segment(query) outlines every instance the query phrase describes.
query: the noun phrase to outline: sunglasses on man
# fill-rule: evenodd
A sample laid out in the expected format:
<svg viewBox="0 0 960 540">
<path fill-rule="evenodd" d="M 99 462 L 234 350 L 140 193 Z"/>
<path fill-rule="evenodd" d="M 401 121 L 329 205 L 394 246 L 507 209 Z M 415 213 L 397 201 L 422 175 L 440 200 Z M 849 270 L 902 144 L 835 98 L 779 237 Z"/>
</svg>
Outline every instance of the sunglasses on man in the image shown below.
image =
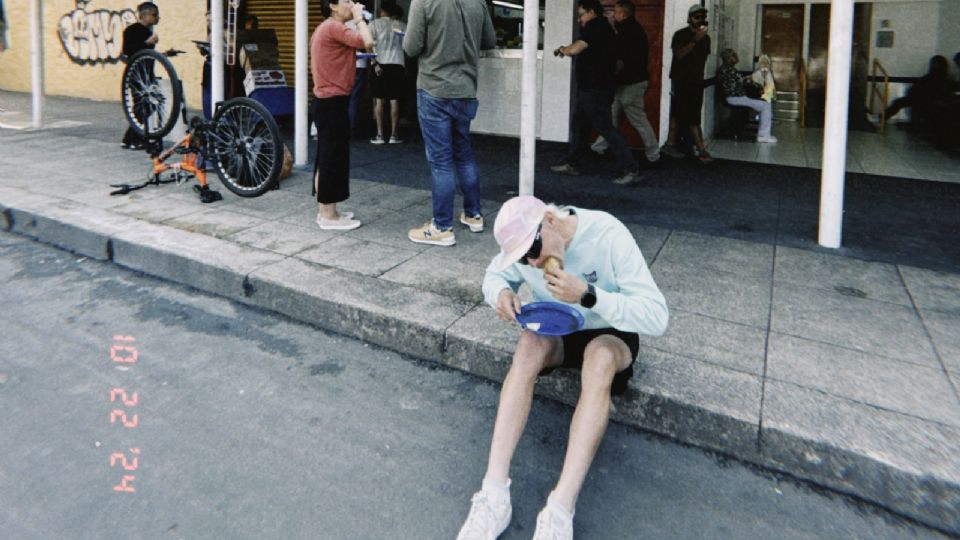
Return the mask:
<svg viewBox="0 0 960 540">
<path fill-rule="evenodd" d="M 541 223 L 538 228 L 533 242 L 528 250 L 518 262 L 524 265 L 528 265 L 528 259 L 536 259 L 540 257 L 542 249 L 542 239 L 541 235 L 542 225 Z"/>
</svg>

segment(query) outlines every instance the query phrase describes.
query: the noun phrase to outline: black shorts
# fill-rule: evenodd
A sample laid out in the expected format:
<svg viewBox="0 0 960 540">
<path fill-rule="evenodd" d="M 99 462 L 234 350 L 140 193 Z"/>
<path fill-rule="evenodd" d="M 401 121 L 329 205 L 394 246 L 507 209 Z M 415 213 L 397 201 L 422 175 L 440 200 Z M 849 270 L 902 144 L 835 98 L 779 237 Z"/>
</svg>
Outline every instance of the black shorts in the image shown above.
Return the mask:
<svg viewBox="0 0 960 540">
<path fill-rule="evenodd" d="M 702 84 L 689 83 L 678 83 L 674 82 L 672 86 L 670 111 L 671 117 L 675 119 L 678 124 L 685 127 L 694 126 L 700 126 L 701 122 L 703 99 L 703 88 Z"/>
<path fill-rule="evenodd" d="M 396 100 L 402 98 L 404 89 L 404 66 L 397 64 L 381 64 L 381 73 L 377 76 L 376 69 L 372 70 L 370 79 L 371 83 L 372 95 L 376 98 Z"/>
<path fill-rule="evenodd" d="M 631 362 L 629 366 L 615 375 L 611 388 L 611 395 L 619 395 L 625 392 L 629 380 L 634 373 L 633 366 L 639 352 L 639 335 L 635 333 L 625 332 L 611 328 L 585 330 L 562 336 L 564 356 L 562 365 L 556 367 L 546 368 L 540 372 L 540 376 L 546 375 L 558 368 L 578 369 L 582 367 L 584 351 L 591 340 L 602 335 L 612 335 L 619 338 L 628 346 L 631 356 Z"/>
</svg>

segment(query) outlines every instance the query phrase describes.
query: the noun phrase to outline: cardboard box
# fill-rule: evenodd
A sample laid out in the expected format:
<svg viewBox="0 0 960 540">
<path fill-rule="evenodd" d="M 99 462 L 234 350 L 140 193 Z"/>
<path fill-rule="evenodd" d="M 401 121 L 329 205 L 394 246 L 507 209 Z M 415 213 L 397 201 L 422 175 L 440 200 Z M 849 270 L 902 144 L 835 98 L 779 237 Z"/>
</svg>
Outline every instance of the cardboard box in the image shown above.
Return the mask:
<svg viewBox="0 0 960 540">
<path fill-rule="evenodd" d="M 269 70 L 280 69 L 277 49 L 275 44 L 246 43 L 240 49 L 240 64 L 246 72 L 261 70 Z"/>
<path fill-rule="evenodd" d="M 270 29 L 251 31 L 239 31 L 237 37 L 237 45 L 240 64 L 246 72 L 257 70 L 269 70 L 280 69 L 276 32 Z"/>
<path fill-rule="evenodd" d="M 244 79 L 244 88 L 247 95 L 251 95 L 255 90 L 265 88 L 271 88 L 286 87 L 287 85 L 284 74 L 280 69 L 273 70 L 256 70 L 248 71 Z"/>
</svg>

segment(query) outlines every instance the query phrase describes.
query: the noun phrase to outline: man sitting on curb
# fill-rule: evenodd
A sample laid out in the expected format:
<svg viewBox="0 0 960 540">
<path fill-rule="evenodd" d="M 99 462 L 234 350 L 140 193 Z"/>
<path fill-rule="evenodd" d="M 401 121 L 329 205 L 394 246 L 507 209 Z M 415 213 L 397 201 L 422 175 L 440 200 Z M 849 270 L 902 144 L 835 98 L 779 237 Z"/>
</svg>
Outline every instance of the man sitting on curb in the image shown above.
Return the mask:
<svg viewBox="0 0 960 540">
<path fill-rule="evenodd" d="M 660 335 L 665 331 L 669 315 L 665 300 L 654 281 L 637 244 L 628 229 L 614 217 L 604 212 L 548 205 L 532 196 L 519 196 L 505 202 L 494 223 L 494 236 L 502 251 L 489 264 L 483 284 L 484 297 L 502 320 L 515 320 L 521 304 L 516 292 L 523 282 L 531 288 L 535 299 L 569 303 L 585 317 L 584 329 L 561 338 L 522 331 L 502 390 L 482 489 L 473 496 L 471 509 L 457 540 L 497 538 L 509 525 L 511 516 L 509 465 L 530 412 L 536 378 L 559 367 L 581 369 L 581 393 L 571 423 L 565 460 L 559 479 L 537 519 L 535 539 L 573 538 L 573 518 L 577 497 L 607 426 L 611 397 L 625 391 L 639 347 L 639 334 Z M 559 268 L 540 271 L 550 257 L 559 260 Z"/>
</svg>

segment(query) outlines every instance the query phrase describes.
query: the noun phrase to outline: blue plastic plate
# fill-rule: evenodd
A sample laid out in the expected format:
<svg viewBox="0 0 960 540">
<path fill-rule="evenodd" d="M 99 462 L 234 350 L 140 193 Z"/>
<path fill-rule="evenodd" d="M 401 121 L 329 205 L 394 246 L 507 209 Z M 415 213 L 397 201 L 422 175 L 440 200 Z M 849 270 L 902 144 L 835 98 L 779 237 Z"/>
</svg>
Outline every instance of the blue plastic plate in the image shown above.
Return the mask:
<svg viewBox="0 0 960 540">
<path fill-rule="evenodd" d="M 567 304 L 556 302 L 534 302 L 522 306 L 520 312 L 516 317 L 522 328 L 542 335 L 559 336 L 570 334 L 583 328 L 584 324 L 583 316 L 576 310 Z"/>
<path fill-rule="evenodd" d="M 375 53 L 360 52 L 356 53 L 356 58 L 361 59 L 367 58 L 366 59 L 374 58 L 378 55 Z"/>
</svg>

